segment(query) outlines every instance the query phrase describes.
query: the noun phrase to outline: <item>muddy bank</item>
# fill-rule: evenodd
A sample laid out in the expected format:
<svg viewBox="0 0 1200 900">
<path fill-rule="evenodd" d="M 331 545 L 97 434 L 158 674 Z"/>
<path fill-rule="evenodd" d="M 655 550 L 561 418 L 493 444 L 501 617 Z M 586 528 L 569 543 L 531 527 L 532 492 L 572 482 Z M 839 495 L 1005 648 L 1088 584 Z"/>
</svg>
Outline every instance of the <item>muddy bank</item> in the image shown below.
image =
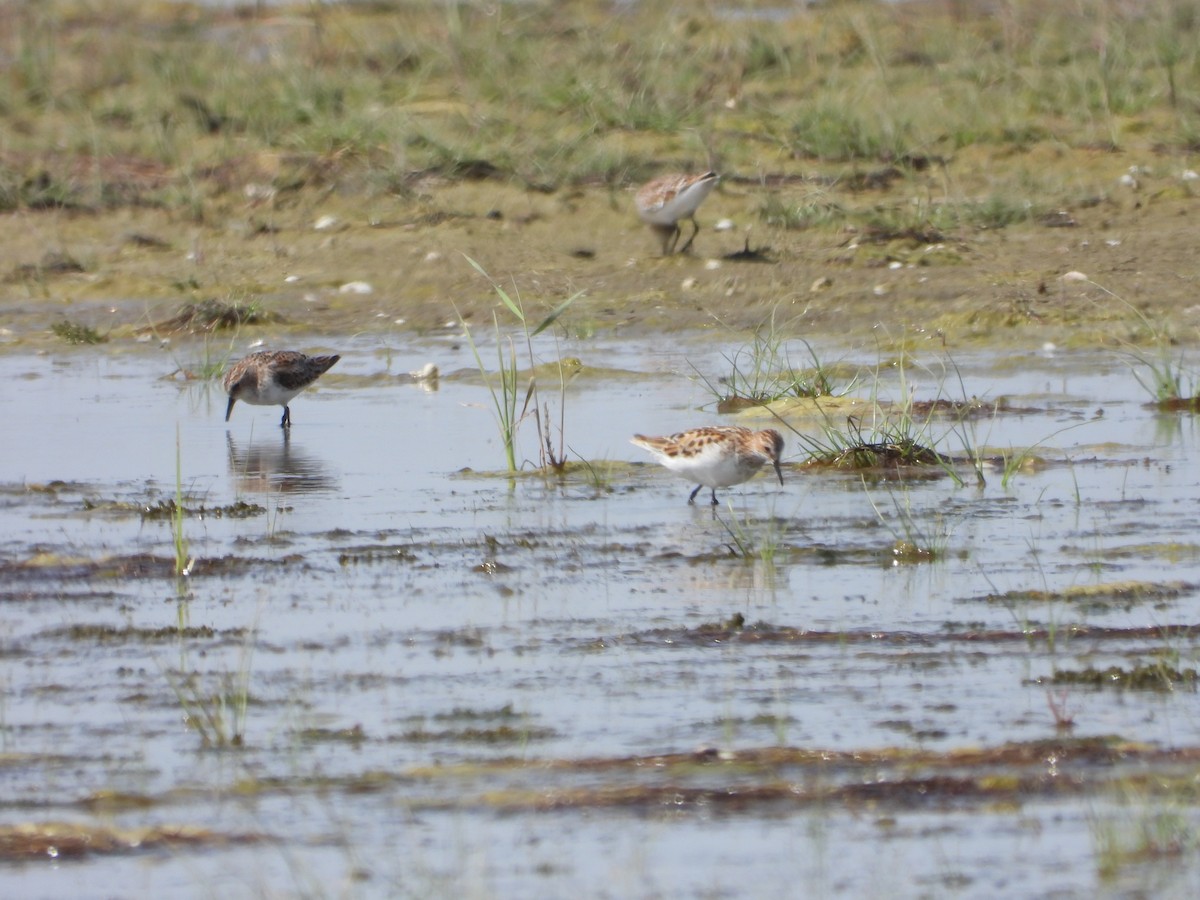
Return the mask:
<svg viewBox="0 0 1200 900">
<path fill-rule="evenodd" d="M 997 230 L 966 231 L 929 244 L 911 235 L 869 235 L 852 228 L 833 233 L 772 228 L 755 213 L 767 193 L 804 193 L 805 185 L 766 189 L 731 179 L 701 209 L 702 231 L 690 256 L 657 257 L 657 242 L 632 213 L 632 191 L 582 190 L 546 195 L 506 183 L 425 183 L 416 197 L 349 198 L 313 193 L 268 210 L 225 201 L 211 224 L 196 225 L 164 211 L 122 210 L 107 212 L 22 211 L 0 218 L 7 343 L 39 344 L 56 340 L 47 330 L 57 321 L 77 321 L 118 339 L 133 337 L 188 305 L 214 299 L 267 312 L 269 333 L 421 333 L 450 326 L 459 313 L 476 324 L 490 323 L 491 310 L 503 311 L 491 287 L 465 259 L 475 259 L 536 315 L 582 290 L 562 324 L 575 335 L 604 331 L 632 334 L 729 328 L 741 332 L 769 322 L 806 337 L 849 336 L 887 346 L 925 339 L 949 346 L 1100 345 L 1147 339 L 1153 325 L 1188 341 L 1200 316 L 1191 232 L 1182 226 L 1195 204 L 1191 197 L 1113 197 L 1070 214 L 1071 227 L 1032 224 Z M 760 253 L 752 262 L 735 258 L 747 245 Z M 881 193 L 859 201 L 895 202 L 900 198 Z M 1125 160 L 1114 154 L 1106 162 L 1118 174 Z M 712 229 L 722 219 L 734 223 L 728 232 Z"/>
</svg>

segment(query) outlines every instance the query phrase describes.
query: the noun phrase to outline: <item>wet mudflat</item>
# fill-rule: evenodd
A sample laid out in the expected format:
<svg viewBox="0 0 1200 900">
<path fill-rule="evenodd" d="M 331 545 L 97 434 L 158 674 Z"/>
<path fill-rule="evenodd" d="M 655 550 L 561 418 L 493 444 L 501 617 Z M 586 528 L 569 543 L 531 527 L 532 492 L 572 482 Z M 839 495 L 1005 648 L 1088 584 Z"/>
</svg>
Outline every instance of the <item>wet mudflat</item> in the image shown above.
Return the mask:
<svg viewBox="0 0 1200 900">
<path fill-rule="evenodd" d="M 562 353 L 582 361 L 566 390 L 564 432 L 572 463 L 563 475 L 506 474 L 488 396 L 458 333 L 387 347 L 374 337 L 339 341 L 342 362 L 292 405 L 294 428 L 284 435 L 276 408 L 238 407 L 228 425 L 216 383 L 172 380 L 173 351 L 108 346 L 4 357 L 0 415 L 8 425 L 0 509 L 2 883 L 20 896 L 341 894 L 424 896 L 772 896 L 805 884 L 814 895 L 997 896 L 1191 895 L 1197 886 L 1196 594 L 1200 579 L 1194 418 L 1151 410 L 1126 361 L 1110 353 L 1045 351 L 949 359 L 934 345 L 870 376 L 855 394 L 891 402 L 975 398 L 984 415 L 929 420 L 928 432 L 957 463 L 890 473 L 806 466 L 805 438 L 821 437 L 820 417 L 785 414 L 785 486 L 764 476 L 723 493 L 721 506 L 686 505 L 689 484 L 648 462 L 627 437 L 719 421 L 766 422 L 767 412 L 721 416 L 698 373 L 716 381 L 730 349 L 712 340 L 566 342 Z M 878 367 L 874 353 L 823 347 L 847 366 Z M 428 361 L 444 373 L 435 387 L 404 377 Z M 521 457 L 538 454 L 532 429 L 519 433 Z"/>
</svg>

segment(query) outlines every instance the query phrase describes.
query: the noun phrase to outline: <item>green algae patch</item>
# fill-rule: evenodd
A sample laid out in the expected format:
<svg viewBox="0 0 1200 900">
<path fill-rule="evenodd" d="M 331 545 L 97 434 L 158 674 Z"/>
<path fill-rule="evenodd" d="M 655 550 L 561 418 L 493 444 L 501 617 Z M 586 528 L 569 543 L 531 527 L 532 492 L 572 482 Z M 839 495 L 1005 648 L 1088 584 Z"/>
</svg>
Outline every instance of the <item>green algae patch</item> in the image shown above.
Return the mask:
<svg viewBox="0 0 1200 900">
<path fill-rule="evenodd" d="M 1057 670 L 1049 679 L 1039 679 L 1037 683 L 1049 683 L 1055 685 L 1076 685 L 1100 688 L 1111 687 L 1126 689 L 1170 692 L 1182 687 L 1195 691 L 1199 675 L 1195 668 L 1180 669 L 1164 664 L 1152 663 L 1125 667 L 1113 665 L 1103 669 L 1090 667 L 1080 670 Z"/>
<path fill-rule="evenodd" d="M 1109 627 L 1081 624 L 1066 625 L 1051 629 L 1028 628 L 1014 629 L 956 628 L 934 633 L 858 629 L 834 631 L 779 625 L 762 621 L 748 625 L 740 613 L 725 620 L 706 623 L 690 628 L 680 627 L 646 629 L 615 637 L 580 639 L 576 647 L 591 652 L 628 643 L 643 644 L 660 644 L 664 646 L 722 647 L 732 643 L 752 644 L 756 643 L 869 645 L 934 648 L 944 644 L 999 644 L 1046 639 L 1056 635 L 1059 639 L 1087 638 L 1091 640 L 1116 642 L 1169 636 L 1179 639 L 1200 638 L 1200 625 L 1195 624 L 1122 627 Z"/>
<path fill-rule="evenodd" d="M 23 561 L 0 563 L 0 581 L 9 580 L 14 582 L 45 581 L 65 582 L 76 579 L 115 580 L 176 577 L 177 573 L 175 559 L 147 554 L 117 555 L 96 559 L 71 556 L 43 550 Z M 290 554 L 276 559 L 262 559 L 228 555 L 216 558 L 196 558 L 189 573 L 192 577 L 229 575 L 281 567 L 305 566 L 304 557 L 299 554 Z"/>
<path fill-rule="evenodd" d="M 47 636 L 64 637 L 70 640 L 100 643 L 164 643 L 182 640 L 210 640 L 219 638 L 239 640 L 245 637 L 247 630 L 239 628 L 217 630 L 207 626 L 193 626 L 185 627 L 165 626 L 157 629 L 77 624 L 47 632 Z"/>
<path fill-rule="evenodd" d="M 338 554 L 337 561 L 339 565 L 344 566 L 391 563 L 409 563 L 417 561 L 417 556 L 411 546 L 403 545 L 364 545 L 345 549 Z"/>
<path fill-rule="evenodd" d="M 1037 799 L 1140 785 L 1146 764 L 1155 765 L 1156 776 L 1145 781 L 1150 790 L 1169 795 L 1173 785 L 1187 781 L 1200 755 L 1200 747 L 1165 750 L 1111 736 L 1008 743 L 990 748 L 964 748 L 942 752 L 896 747 L 851 751 L 785 747 L 738 750 L 705 749 L 691 753 L 567 760 L 501 760 L 422 768 L 406 773 L 434 787 L 447 780 L 454 799 L 437 800 L 437 806 L 480 807 L 502 812 L 542 812 L 569 809 L 630 809 L 668 814 L 692 811 L 760 812 L 831 806 L 906 809 L 1007 805 Z M 475 780 L 484 788 L 474 796 L 464 788 Z"/>
<path fill-rule="evenodd" d="M 520 719 L 521 715 L 515 711 L 512 704 L 509 703 L 494 709 L 474 709 L 462 707 L 456 707 L 446 712 L 434 714 L 431 718 L 436 721 L 472 721 L 513 720 Z"/>
<path fill-rule="evenodd" d="M 171 522 L 179 515 L 200 519 L 207 518 L 247 519 L 266 514 L 266 508 L 260 505 L 242 500 L 222 506 L 209 507 L 203 504 L 195 507 L 179 506 L 173 498 L 138 507 L 127 504 L 115 504 L 105 507 L 106 510 L 121 510 L 136 511 L 144 521 L 162 521 Z M 85 503 L 85 509 L 92 510 L 98 508 L 95 504 Z"/>
<path fill-rule="evenodd" d="M 1105 548 L 1103 556 L 1107 559 L 1129 558 L 1134 559 L 1159 558 L 1171 563 L 1190 562 L 1200 558 L 1200 544 L 1176 541 L 1167 541 L 1156 543 L 1141 543 Z"/>
<path fill-rule="evenodd" d="M 403 733 L 396 739 L 408 743 L 455 743 L 488 745 L 523 744 L 532 741 L 545 740 L 558 736 L 553 729 L 542 727 L 500 725 L 489 728 L 469 728 L 436 730 L 414 729 Z"/>
<path fill-rule="evenodd" d="M 740 417 L 748 419 L 774 419 L 781 418 L 789 420 L 819 419 L 823 421 L 830 417 L 843 418 L 874 409 L 874 404 L 866 399 L 850 396 L 821 396 L 819 397 L 790 397 L 765 403 L 751 403 L 733 411 L 739 412 Z"/>
<path fill-rule="evenodd" d="M 302 742 L 311 744 L 324 743 L 343 743 L 357 746 L 368 739 L 360 723 L 350 727 L 339 729 L 317 728 L 306 728 L 294 732 L 294 736 Z"/>
<path fill-rule="evenodd" d="M 1149 582 L 1126 581 L 1084 585 L 1072 585 L 1056 591 L 1042 590 L 1016 590 L 995 594 L 989 594 L 977 599 L 985 602 L 1004 605 L 1023 604 L 1048 604 L 1064 602 L 1091 608 L 1102 609 L 1118 608 L 1128 610 L 1147 603 L 1156 603 L 1178 599 L 1195 591 L 1195 586 L 1187 582 L 1177 581 L 1159 583 Z"/>
</svg>

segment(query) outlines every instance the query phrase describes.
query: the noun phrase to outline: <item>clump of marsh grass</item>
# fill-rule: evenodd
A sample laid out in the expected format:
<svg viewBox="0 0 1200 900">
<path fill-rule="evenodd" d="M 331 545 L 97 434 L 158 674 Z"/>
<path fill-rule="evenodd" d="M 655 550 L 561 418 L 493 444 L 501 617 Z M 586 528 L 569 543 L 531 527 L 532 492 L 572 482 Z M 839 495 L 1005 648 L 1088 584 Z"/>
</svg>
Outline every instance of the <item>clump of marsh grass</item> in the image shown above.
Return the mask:
<svg viewBox="0 0 1200 900">
<path fill-rule="evenodd" d="M 929 401 L 917 401 L 914 387 L 909 382 L 902 358 L 897 364 L 900 401 L 892 403 L 882 399 L 881 368 L 877 366 L 869 410 L 865 415 L 848 416 L 843 424 L 836 422 L 817 404 L 822 416 L 821 433 L 817 435 L 795 432 L 798 442 L 810 452 L 809 465 L 843 469 L 884 471 L 894 474 L 903 469 L 924 470 L 939 475 L 947 475 L 959 485 L 965 483 L 959 469 L 969 465 L 978 484 L 984 484 L 984 463 L 976 449 L 971 419 L 987 411 L 987 407 L 975 397 L 955 401 L 940 395 L 949 372 L 929 372 L 938 379 L 939 396 Z M 937 448 L 951 435 L 956 435 L 964 447 L 961 454 L 952 457 Z M 959 387 L 965 389 L 959 374 Z"/>
<path fill-rule="evenodd" d="M 1153 404 L 1160 410 L 1166 412 L 1183 411 L 1200 412 L 1200 375 L 1186 363 L 1184 350 L 1178 347 L 1167 326 L 1152 322 L 1144 312 L 1111 292 L 1106 291 L 1133 312 L 1150 339 L 1150 351 L 1145 351 L 1130 345 L 1124 351 L 1135 380 L 1151 396 Z"/>
<path fill-rule="evenodd" d="M 847 210 L 837 203 L 821 195 L 791 202 L 776 191 L 767 191 L 757 210 L 759 218 L 767 225 L 788 230 L 803 230 L 811 228 L 831 227 L 846 222 L 849 217 Z"/>
<path fill-rule="evenodd" d="M 844 428 L 835 427 L 827 421 L 823 429 L 824 439 L 801 435 L 801 439 L 807 443 L 813 464 L 846 469 L 866 469 L 897 468 L 905 466 L 938 466 L 950 464 L 951 460 L 923 442 L 925 431 L 921 424 L 910 416 L 899 413 L 866 426 L 860 417 L 848 417 Z"/>
<path fill-rule="evenodd" d="M 175 462 L 176 484 L 175 501 L 171 519 L 174 554 L 174 567 L 177 578 L 183 579 L 190 575 L 195 562 L 194 557 L 189 556 L 189 546 L 184 530 L 185 509 L 182 482 L 181 443 L 178 425 L 176 431 L 176 458 Z"/>
<path fill-rule="evenodd" d="M 853 389 L 858 379 L 857 373 L 846 378 L 836 366 L 824 363 L 810 344 L 801 338 L 792 338 L 776 325 L 774 311 L 768 322 L 756 329 L 749 343 L 723 356 L 729 367 L 727 373 L 718 377 L 715 384 L 692 367 L 716 400 L 718 412 L 733 412 L 748 406 L 765 404 L 787 398 L 813 398 L 845 394 Z M 798 366 L 792 362 L 792 343 L 802 344 L 807 357 L 807 365 Z"/>
<path fill-rule="evenodd" d="M 900 565 L 939 561 L 945 558 L 953 527 L 939 511 L 930 515 L 931 525 L 925 523 L 913 509 L 909 492 L 904 490 L 899 498 L 894 492 L 890 492 L 895 513 L 894 517 L 888 518 L 879 508 L 867 487 L 866 479 L 862 478 L 862 483 L 869 502 L 878 520 L 892 534 L 891 565 Z"/>
<path fill-rule="evenodd" d="M 784 521 L 778 518 L 772 513 L 761 519 L 739 516 L 729 502 L 729 519 L 717 516 L 717 519 L 728 535 L 731 543 L 727 545 L 733 554 L 745 560 L 752 561 L 756 560 L 768 565 L 773 565 L 777 554 L 783 543 L 783 535 Z"/>
<path fill-rule="evenodd" d="M 164 669 L 164 676 L 184 715 L 184 723 L 197 733 L 204 748 L 211 749 L 237 748 L 244 745 L 250 698 L 251 665 L 258 632 L 257 615 L 253 626 L 243 630 L 236 671 L 216 674 L 216 686 L 204 682 L 199 673 L 193 671 L 188 659 L 189 639 L 195 635 L 195 630 L 186 627 L 188 604 L 180 603 L 179 620 L 177 631 L 179 643 L 179 661 L 177 669 Z"/>
<path fill-rule="evenodd" d="M 60 322 L 51 325 L 51 330 L 55 335 L 69 344 L 82 345 L 92 345 L 107 342 L 107 337 L 101 334 L 93 328 L 84 324 L 65 319 Z"/>
<path fill-rule="evenodd" d="M 275 318 L 263 308 L 260 302 L 252 301 L 244 303 L 236 300 L 225 302 L 210 298 L 196 303 L 186 303 L 176 315 L 151 326 L 149 330 L 154 333 L 194 333 L 209 334 L 216 331 L 239 328 L 243 325 L 271 322 Z"/>
<path fill-rule="evenodd" d="M 587 475 L 587 482 L 592 488 L 596 497 L 612 493 L 613 475 L 616 464 L 609 460 L 590 461 L 580 456 L 581 464 Z"/>
<path fill-rule="evenodd" d="M 583 292 L 578 292 L 561 303 L 534 328 L 528 320 L 519 293 L 509 294 L 473 259 L 466 257 L 471 266 L 488 279 L 504 306 L 516 319 L 522 333 L 530 367 L 528 384 L 523 388 L 520 382 L 517 347 L 513 338 L 503 334 L 498 315 L 492 314 L 498 365 L 496 380 L 489 374 L 470 329 L 460 313 L 459 320 L 482 377 L 492 399 L 498 427 L 504 447 L 506 466 L 511 473 L 519 469 L 516 456 L 516 435 L 521 422 L 531 415 L 535 419 L 538 438 L 540 468 L 561 472 L 565 466 L 565 395 L 567 367 L 560 356 L 557 363 L 560 395 L 559 440 L 556 450 L 550 428 L 551 419 L 548 405 L 543 407 L 535 374 L 536 362 L 532 340 L 553 324 Z"/>
<path fill-rule="evenodd" d="M 1035 452 L 1049 440 L 1066 431 L 1083 426 L 1086 422 L 1078 422 L 1063 427 L 1053 432 L 1033 445 L 1018 451 L 1009 451 L 1001 455 L 1002 469 L 1001 484 L 1006 490 L 1016 477 L 1020 474 L 1040 469 L 1044 460 Z M 1072 467 L 1072 477 L 1075 481 L 1074 488 L 1077 503 L 1079 499 L 1079 487 Z"/>
<path fill-rule="evenodd" d="M 1170 340 L 1164 334 L 1156 340 L 1156 349 L 1151 355 L 1134 350 L 1127 351 L 1135 366 L 1131 371 L 1139 384 L 1152 398 L 1152 402 L 1160 410 L 1166 412 L 1183 411 L 1200 412 L 1200 382 L 1195 371 L 1186 364 L 1183 351 L 1173 352 Z"/>
<path fill-rule="evenodd" d="M 1156 801 L 1131 781 L 1121 805 L 1127 807 L 1109 815 L 1094 817 L 1091 827 L 1098 871 L 1102 880 L 1109 881 L 1119 878 L 1123 870 L 1132 867 L 1140 868 L 1152 862 L 1160 864 L 1165 860 L 1182 860 L 1194 854 L 1200 843 L 1200 836 L 1190 818 L 1177 806 L 1179 799 Z"/>
<path fill-rule="evenodd" d="M 244 746 L 250 694 L 249 689 L 251 663 L 257 630 L 249 629 L 240 652 L 237 672 L 222 674 L 215 689 L 205 688 L 196 673 L 166 673 L 167 681 L 185 715 L 186 724 L 197 732 L 204 747 L 216 749 Z"/>
<path fill-rule="evenodd" d="M 240 747 L 244 741 L 246 713 L 249 698 L 248 691 L 239 689 L 232 680 L 226 679 L 221 689 L 211 693 L 201 688 L 195 676 L 177 677 L 168 675 L 168 681 L 179 705 L 184 711 L 186 724 L 197 732 L 204 747 L 209 748 Z"/>
<path fill-rule="evenodd" d="M 214 344 L 206 334 L 198 356 L 186 358 L 176 353 L 172 344 L 171 355 L 176 367 L 173 371 L 163 377 L 166 381 L 178 378 L 184 382 L 191 383 L 207 384 L 221 378 L 227 370 L 235 351 L 236 336 L 227 343 Z"/>
</svg>

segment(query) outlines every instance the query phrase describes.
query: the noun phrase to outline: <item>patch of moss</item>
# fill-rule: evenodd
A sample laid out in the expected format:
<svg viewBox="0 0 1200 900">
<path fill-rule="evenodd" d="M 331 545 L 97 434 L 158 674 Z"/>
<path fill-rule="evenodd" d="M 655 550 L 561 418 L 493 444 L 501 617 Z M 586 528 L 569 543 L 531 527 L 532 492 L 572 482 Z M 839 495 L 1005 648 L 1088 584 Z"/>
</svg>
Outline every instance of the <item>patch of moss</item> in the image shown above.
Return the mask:
<svg viewBox="0 0 1200 900">
<path fill-rule="evenodd" d="M 515 712 L 511 703 L 495 709 L 475 710 L 457 707 L 448 712 L 435 714 L 432 718 L 441 721 L 488 720 L 493 720 L 497 719 L 508 720 L 519 718 L 519 714 Z"/>
<path fill-rule="evenodd" d="M 1056 685 L 1079 685 L 1095 687 L 1116 687 L 1128 689 L 1166 691 L 1172 691 L 1177 686 L 1188 686 L 1194 690 L 1199 676 L 1195 668 L 1179 669 L 1162 664 L 1141 664 L 1130 668 L 1111 666 L 1104 669 L 1087 668 L 1079 671 L 1056 671 L 1049 681 Z"/>
<path fill-rule="evenodd" d="M 1035 590 L 1018 590 L 986 595 L 983 599 L 987 602 L 1004 604 L 1069 602 L 1104 609 L 1114 607 L 1130 609 L 1143 603 L 1175 599 L 1191 592 L 1194 588 L 1186 582 L 1168 582 L 1160 583 L 1127 581 L 1071 586 L 1057 591 Z"/>
<path fill-rule="evenodd" d="M 378 546 L 365 546 L 346 550 L 338 554 L 338 564 L 344 566 L 355 564 L 368 564 L 390 562 L 411 562 L 416 560 L 416 554 L 408 546 L 397 546 L 382 545 Z"/>
<path fill-rule="evenodd" d="M 266 507 L 240 500 L 231 504 L 215 507 L 200 506 L 196 508 L 183 507 L 183 515 L 199 518 L 217 518 L 246 519 L 266 513 Z M 172 498 L 158 501 L 140 508 L 143 521 L 171 521 L 176 517 L 177 509 L 176 501 Z M 85 500 L 85 509 L 93 509 L 96 505 Z"/>
<path fill-rule="evenodd" d="M 154 629 L 82 624 L 76 624 L 52 633 L 77 641 L 112 643 L 157 643 L 170 642 L 182 639 L 210 639 L 218 637 L 231 637 L 240 638 L 245 635 L 245 629 L 233 629 L 218 631 L 208 626 L 182 628 L 170 626 Z"/>
<path fill-rule="evenodd" d="M 699 633 L 722 633 L 740 630 L 745 627 L 745 618 L 743 614 L 739 613 L 734 613 L 730 618 L 722 622 L 704 623 L 696 627 L 695 631 Z"/>
<path fill-rule="evenodd" d="M 554 737 L 555 733 L 552 729 L 540 727 L 515 727 L 507 725 L 502 725 L 492 728 L 469 728 L 454 730 L 431 731 L 423 729 L 414 729 L 401 734 L 400 740 L 412 743 L 431 743 L 436 742 L 471 743 L 489 745 L 526 743 L 531 741 L 548 739 Z"/>
<path fill-rule="evenodd" d="M 307 743 L 345 743 L 358 744 L 366 740 L 366 735 L 360 723 L 351 727 L 340 729 L 310 728 L 300 730 L 295 733 L 296 737 Z"/>
</svg>

